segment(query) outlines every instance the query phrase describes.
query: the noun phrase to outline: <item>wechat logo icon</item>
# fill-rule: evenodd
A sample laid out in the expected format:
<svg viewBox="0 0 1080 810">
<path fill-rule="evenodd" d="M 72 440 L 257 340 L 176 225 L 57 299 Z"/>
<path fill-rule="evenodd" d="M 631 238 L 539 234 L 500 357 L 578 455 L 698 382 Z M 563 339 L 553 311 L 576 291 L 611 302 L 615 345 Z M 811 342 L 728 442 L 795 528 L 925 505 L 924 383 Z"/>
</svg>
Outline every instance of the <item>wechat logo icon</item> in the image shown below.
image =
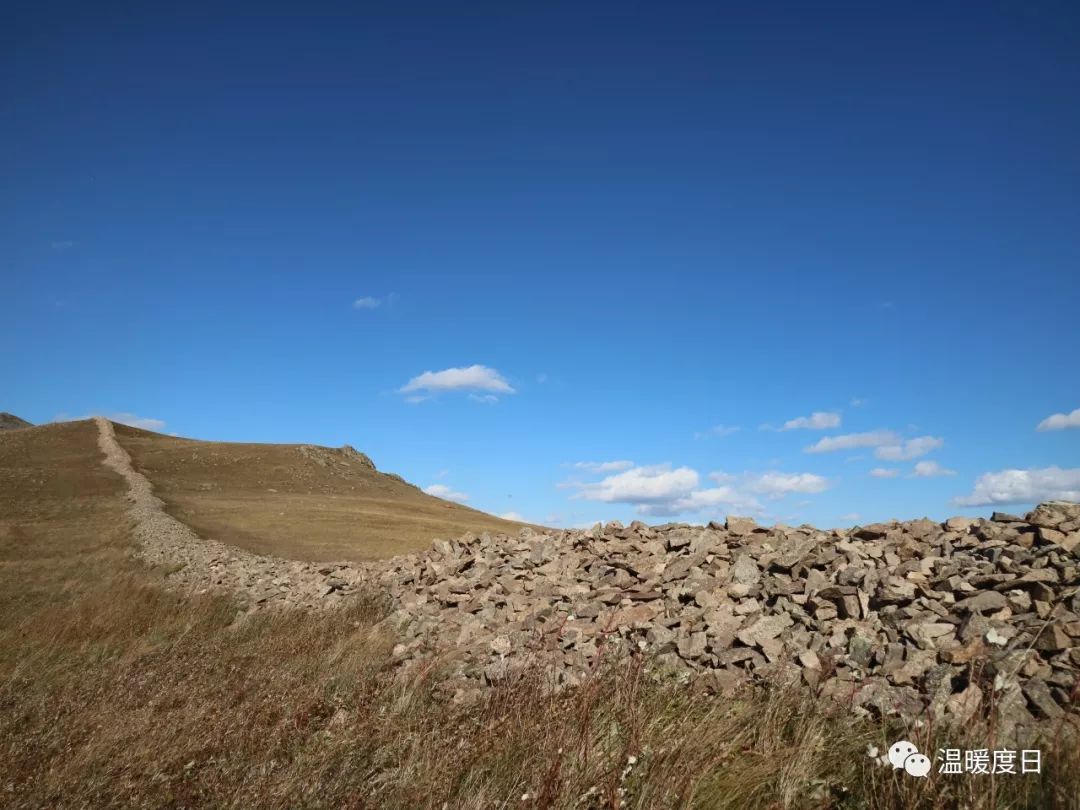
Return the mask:
<svg viewBox="0 0 1080 810">
<path fill-rule="evenodd" d="M 931 760 L 926 756 L 918 752 L 916 746 L 909 741 L 903 740 L 892 745 L 888 752 L 888 759 L 894 769 L 902 769 L 912 776 L 917 777 L 926 777 L 931 769 Z"/>
</svg>

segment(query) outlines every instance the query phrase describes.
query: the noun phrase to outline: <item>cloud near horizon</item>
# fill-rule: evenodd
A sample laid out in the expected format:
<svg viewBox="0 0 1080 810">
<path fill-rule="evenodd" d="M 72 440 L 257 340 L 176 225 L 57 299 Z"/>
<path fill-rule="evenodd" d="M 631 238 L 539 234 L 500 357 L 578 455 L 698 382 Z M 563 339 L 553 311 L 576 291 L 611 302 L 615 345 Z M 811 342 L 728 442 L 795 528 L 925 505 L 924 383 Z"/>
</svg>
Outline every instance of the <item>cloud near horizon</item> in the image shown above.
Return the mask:
<svg viewBox="0 0 1080 810">
<path fill-rule="evenodd" d="M 601 462 L 585 461 L 577 462 L 570 465 L 574 468 L 596 473 L 616 472 L 626 470 L 634 466 L 633 462 L 629 460 L 614 460 Z"/>
<path fill-rule="evenodd" d="M 899 436 L 894 432 L 889 430 L 877 430 L 865 432 L 826 437 L 803 449 L 805 453 L 822 453 L 866 447 L 874 447 L 897 444 L 901 441 Z"/>
<path fill-rule="evenodd" d="M 451 368 L 438 371 L 426 371 L 410 380 L 406 385 L 398 389 L 399 393 L 411 395 L 406 399 L 411 402 L 417 402 L 439 393 L 455 391 L 485 392 L 485 395 L 473 395 L 481 401 L 490 403 L 497 400 L 496 394 L 513 394 L 517 392 L 497 370 L 480 364 L 470 366 Z"/>
<path fill-rule="evenodd" d="M 464 502 L 469 500 L 469 495 L 462 492 L 453 490 L 451 487 L 443 484 L 433 484 L 424 488 L 423 491 L 430 495 L 448 500 L 460 502 Z"/>
<path fill-rule="evenodd" d="M 726 437 L 742 429 L 738 426 L 722 425 L 716 425 L 707 429 L 694 434 L 694 438 L 698 439 L 714 437 L 719 438 Z"/>
<path fill-rule="evenodd" d="M 980 506 L 1035 503 L 1053 500 L 1080 501 L 1080 468 L 1065 469 L 1055 466 L 1045 468 L 1011 469 L 985 473 L 978 478 L 970 495 L 954 498 L 953 503 L 958 506 Z"/>
<path fill-rule="evenodd" d="M 804 429 L 821 430 L 839 427 L 841 423 L 841 417 L 839 413 L 835 412 L 814 412 L 808 417 L 800 417 L 789 420 L 778 430 L 785 431 L 796 429 Z"/>
<path fill-rule="evenodd" d="M 955 470 L 944 468 L 935 461 L 928 460 L 918 462 L 914 465 L 912 477 L 929 477 L 954 476 L 957 474 Z"/>
<path fill-rule="evenodd" d="M 899 470 L 892 468 L 877 467 L 870 471 L 869 475 L 876 478 L 896 478 L 899 474 Z"/>
<path fill-rule="evenodd" d="M 577 488 L 573 498 L 608 503 L 622 503 L 634 506 L 637 512 L 644 515 L 669 516 L 707 511 L 730 511 L 763 513 L 764 508 L 759 498 L 776 500 L 793 493 L 819 493 L 828 488 L 828 482 L 824 477 L 808 473 L 790 473 L 776 472 L 732 474 L 721 472 L 713 472 L 707 477 L 719 486 L 701 488 L 701 477 L 697 471 L 685 466 L 674 468 L 668 463 L 633 467 L 590 483 L 566 482 L 560 488 Z"/>
<path fill-rule="evenodd" d="M 1042 432 L 1057 430 L 1062 430 L 1070 428 L 1080 428 L 1080 407 L 1067 414 L 1063 413 L 1056 413 L 1049 416 L 1040 422 L 1035 430 Z"/>
<path fill-rule="evenodd" d="M 879 446 L 874 451 L 875 457 L 883 460 L 894 461 L 904 461 L 913 459 L 926 454 L 940 448 L 944 445 L 944 440 L 938 437 L 928 436 L 922 436 L 910 440 Z"/>
</svg>

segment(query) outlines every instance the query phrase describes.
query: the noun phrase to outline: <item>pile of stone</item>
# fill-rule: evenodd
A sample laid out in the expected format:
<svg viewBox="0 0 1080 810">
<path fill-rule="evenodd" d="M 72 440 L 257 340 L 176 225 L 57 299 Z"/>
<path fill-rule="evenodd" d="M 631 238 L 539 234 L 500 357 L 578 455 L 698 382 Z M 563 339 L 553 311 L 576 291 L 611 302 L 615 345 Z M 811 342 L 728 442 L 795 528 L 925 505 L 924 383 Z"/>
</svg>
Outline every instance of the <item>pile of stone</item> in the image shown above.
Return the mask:
<svg viewBox="0 0 1080 810">
<path fill-rule="evenodd" d="M 786 683 L 800 680 L 869 714 L 915 716 L 930 711 L 936 718 L 961 723 L 995 703 L 1007 724 L 1020 726 L 1077 713 L 1080 663 L 1080 504 L 1047 503 L 1023 518 L 998 512 L 990 519 L 953 518 L 942 524 L 923 519 L 824 532 L 807 526 L 765 528 L 744 517 L 705 527 L 609 523 L 587 531 L 523 532 L 516 538 L 484 535 L 437 541 L 429 552 L 392 559 L 377 576 L 399 605 L 392 619 L 406 638 L 393 651 L 402 663 L 444 653 L 451 675 L 444 683 L 461 700 L 531 664 L 546 667 L 556 686 L 580 683 L 602 657 L 638 651 L 659 671 L 696 674 L 717 691 L 727 692 L 750 680 Z"/>
</svg>

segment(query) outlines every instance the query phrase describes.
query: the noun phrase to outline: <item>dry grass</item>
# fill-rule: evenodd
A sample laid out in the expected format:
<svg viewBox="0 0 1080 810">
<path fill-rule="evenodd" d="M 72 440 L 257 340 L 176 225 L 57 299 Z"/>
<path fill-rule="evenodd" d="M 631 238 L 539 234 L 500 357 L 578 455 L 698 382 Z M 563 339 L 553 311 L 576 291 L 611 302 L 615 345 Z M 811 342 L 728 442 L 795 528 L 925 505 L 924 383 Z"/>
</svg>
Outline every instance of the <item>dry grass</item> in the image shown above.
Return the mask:
<svg viewBox="0 0 1080 810">
<path fill-rule="evenodd" d="M 864 748 L 906 736 L 928 752 L 947 741 L 953 747 L 985 745 L 986 729 L 974 726 L 961 733 L 889 728 L 856 720 L 840 707 L 820 703 L 798 689 L 718 700 L 695 688 L 652 680 L 639 660 L 608 663 L 581 688 L 556 696 L 546 690 L 544 672 L 530 671 L 492 691 L 477 705 L 457 707 L 432 699 L 438 666 L 401 677 L 388 667 L 390 638 L 378 623 L 385 608 L 376 597 L 332 615 L 278 614 L 239 619 L 227 598 L 184 600 L 157 587 L 159 575 L 129 561 L 117 481 L 83 463 L 96 455 L 93 433 L 75 424 L 59 444 L 34 448 L 0 439 L 0 777 L 0 807 L 478 808 L 908 808 L 1077 807 L 1080 794 L 1080 752 L 1066 742 L 1046 743 L 1044 775 L 1008 778 L 940 777 L 918 780 L 871 763 Z"/>
<path fill-rule="evenodd" d="M 378 559 L 427 548 L 435 537 L 457 537 L 469 531 L 516 532 L 523 526 L 426 494 L 410 485 L 354 464 L 331 463 L 324 465 L 295 445 L 206 442 L 170 437 L 117 424 L 116 436 L 139 470 L 149 478 L 171 514 L 191 526 L 197 533 L 259 553 L 316 561 Z M 334 452 L 319 454 L 337 462 Z"/>
</svg>

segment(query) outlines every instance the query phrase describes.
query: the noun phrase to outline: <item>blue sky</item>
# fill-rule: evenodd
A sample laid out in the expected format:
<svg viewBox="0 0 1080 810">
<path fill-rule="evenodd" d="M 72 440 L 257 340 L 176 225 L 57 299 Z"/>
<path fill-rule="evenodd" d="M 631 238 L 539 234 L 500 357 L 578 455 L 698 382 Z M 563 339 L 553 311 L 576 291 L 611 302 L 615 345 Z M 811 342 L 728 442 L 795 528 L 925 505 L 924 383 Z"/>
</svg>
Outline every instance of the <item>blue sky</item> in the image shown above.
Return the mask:
<svg viewBox="0 0 1080 810">
<path fill-rule="evenodd" d="M 1021 508 L 1040 498 L 1080 496 L 1080 14 L 1074 4 L 851 4 L 411 3 L 96 6 L 20 3 L 0 34 L 0 144 L 6 157 L 0 199 L 0 407 L 36 422 L 100 412 L 189 437 L 357 446 L 387 470 L 486 510 L 564 526 L 611 518 L 704 521 L 730 513 L 820 525 Z"/>
</svg>

